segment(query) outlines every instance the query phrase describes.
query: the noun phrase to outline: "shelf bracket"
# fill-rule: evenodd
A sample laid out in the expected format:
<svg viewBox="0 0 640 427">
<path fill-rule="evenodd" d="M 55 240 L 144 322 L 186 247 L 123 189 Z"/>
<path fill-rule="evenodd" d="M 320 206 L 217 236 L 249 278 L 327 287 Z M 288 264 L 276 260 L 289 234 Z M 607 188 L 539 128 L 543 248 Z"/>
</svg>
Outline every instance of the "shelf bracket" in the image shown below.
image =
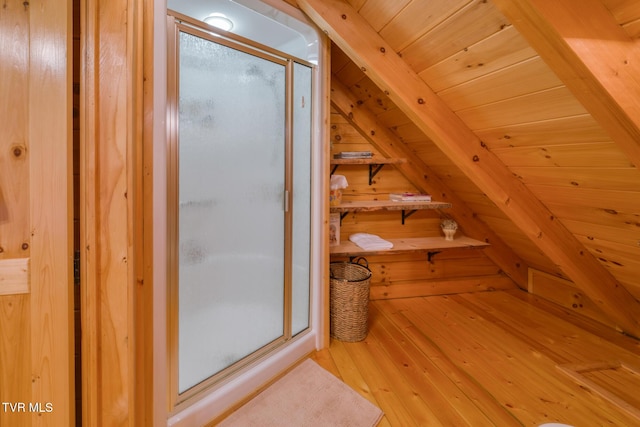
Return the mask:
<svg viewBox="0 0 640 427">
<path fill-rule="evenodd" d="M 402 225 L 406 224 L 405 223 L 405 220 L 410 216 L 416 212 L 416 210 L 412 210 L 408 212 L 407 212 L 404 210 L 402 210 Z"/>
<path fill-rule="evenodd" d="M 428 252 L 427 253 L 427 261 L 430 263 L 434 262 L 433 261 L 433 257 L 441 252 L 442 251 L 430 251 Z"/>
<path fill-rule="evenodd" d="M 330 175 L 333 175 L 335 173 L 339 166 L 339 164 L 335 164 L 332 169 Z"/>
<path fill-rule="evenodd" d="M 340 213 L 340 225 L 342 225 L 342 220 L 348 215 L 348 211 Z"/>
<path fill-rule="evenodd" d="M 372 185 L 373 181 L 373 179 L 378 173 L 383 168 L 384 164 L 370 164 L 369 167 L 369 185 Z"/>
</svg>

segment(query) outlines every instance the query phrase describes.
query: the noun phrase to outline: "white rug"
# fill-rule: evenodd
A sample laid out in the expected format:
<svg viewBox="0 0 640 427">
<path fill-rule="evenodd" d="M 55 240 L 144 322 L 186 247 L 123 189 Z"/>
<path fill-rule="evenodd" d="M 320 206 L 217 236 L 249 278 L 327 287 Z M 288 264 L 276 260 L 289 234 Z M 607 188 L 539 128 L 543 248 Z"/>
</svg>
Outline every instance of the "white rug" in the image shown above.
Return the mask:
<svg viewBox="0 0 640 427">
<path fill-rule="evenodd" d="M 307 359 L 220 423 L 219 426 L 255 426 L 266 427 L 271 426 L 304 427 L 336 427 L 340 426 L 359 427 L 371 427 L 377 425 L 383 415 L 382 411 L 312 360 Z"/>
</svg>

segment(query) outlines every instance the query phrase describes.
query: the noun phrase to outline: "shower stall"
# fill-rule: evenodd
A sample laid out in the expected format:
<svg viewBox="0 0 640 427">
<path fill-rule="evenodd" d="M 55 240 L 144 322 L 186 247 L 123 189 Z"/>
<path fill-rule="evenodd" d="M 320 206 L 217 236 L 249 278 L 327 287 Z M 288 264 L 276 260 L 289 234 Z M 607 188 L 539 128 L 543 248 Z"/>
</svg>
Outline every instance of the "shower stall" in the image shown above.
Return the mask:
<svg viewBox="0 0 640 427">
<path fill-rule="evenodd" d="M 167 229 L 168 343 L 169 385 L 174 417 L 169 424 L 180 425 L 186 419 L 203 417 L 198 411 L 208 411 L 249 390 L 317 347 L 320 262 L 322 215 L 312 208 L 322 205 L 321 143 L 318 122 L 318 35 L 311 27 L 265 2 L 254 0 L 168 1 L 167 26 Z M 226 30 L 204 21 L 207 16 L 224 17 Z"/>
</svg>

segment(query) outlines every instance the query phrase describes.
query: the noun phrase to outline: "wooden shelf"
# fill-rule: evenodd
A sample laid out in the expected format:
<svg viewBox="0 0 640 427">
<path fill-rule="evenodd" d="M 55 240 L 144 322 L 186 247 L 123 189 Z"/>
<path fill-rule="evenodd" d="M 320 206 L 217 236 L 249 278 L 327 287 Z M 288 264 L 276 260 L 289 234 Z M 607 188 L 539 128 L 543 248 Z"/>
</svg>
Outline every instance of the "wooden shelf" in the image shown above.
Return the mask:
<svg viewBox="0 0 640 427">
<path fill-rule="evenodd" d="M 341 220 L 350 212 L 369 212 L 383 210 L 395 210 L 402 211 L 401 221 L 403 225 L 406 219 L 417 210 L 432 209 L 444 209 L 452 207 L 450 203 L 438 202 L 410 202 L 406 201 L 376 200 L 366 200 L 364 201 L 344 201 L 338 206 L 330 206 L 330 212 L 335 213 L 340 213 Z"/>
<path fill-rule="evenodd" d="M 329 161 L 333 165 L 355 165 L 359 164 L 372 165 L 398 164 L 406 163 L 406 159 L 402 158 L 340 158 L 338 159 L 334 158 Z"/>
<path fill-rule="evenodd" d="M 418 252 L 436 253 L 446 249 L 467 248 L 480 248 L 488 246 L 490 244 L 464 236 L 460 236 L 451 241 L 446 240 L 442 237 L 405 238 L 401 239 L 384 239 L 394 244 L 392 249 L 380 250 L 366 250 L 349 241 L 344 242 L 339 245 L 330 247 L 330 256 L 356 256 L 375 255 L 396 254 Z"/>
<path fill-rule="evenodd" d="M 337 159 L 333 158 L 330 162 L 333 167 L 331 173 L 332 176 L 340 165 L 369 165 L 369 185 L 372 185 L 373 179 L 377 173 L 381 170 L 384 165 L 389 164 L 401 164 L 406 162 L 406 159 L 402 158 L 341 158 Z"/>
<path fill-rule="evenodd" d="M 367 212 L 383 210 L 413 210 L 436 209 L 442 209 L 451 208 L 451 204 L 449 203 L 433 201 L 431 202 L 394 201 L 389 200 L 362 200 L 358 201 L 343 201 L 339 206 L 330 206 L 330 212 L 338 212 L 342 213 L 347 212 Z"/>
<path fill-rule="evenodd" d="M 393 248 L 381 250 L 366 250 L 347 240 L 341 244 L 330 247 L 330 257 L 337 257 L 346 256 L 353 257 L 371 255 L 378 255 L 426 252 L 430 263 L 433 256 L 446 249 L 475 248 L 483 248 L 490 244 L 463 236 L 459 236 L 449 241 L 442 237 L 405 238 L 401 239 L 385 239 L 393 244 Z M 402 224 L 406 223 L 405 219 L 418 210 L 433 209 L 447 209 L 453 207 L 450 203 L 434 201 L 428 202 L 380 200 L 359 200 L 357 201 L 343 201 L 339 206 L 330 206 L 330 213 L 340 213 L 340 222 L 350 212 L 370 212 L 383 210 L 394 211 L 402 211 Z M 371 185 L 374 176 L 387 164 L 401 164 L 407 161 L 403 158 L 334 158 L 329 161 L 333 166 L 331 174 L 335 172 L 340 165 L 369 165 L 369 185 Z"/>
</svg>

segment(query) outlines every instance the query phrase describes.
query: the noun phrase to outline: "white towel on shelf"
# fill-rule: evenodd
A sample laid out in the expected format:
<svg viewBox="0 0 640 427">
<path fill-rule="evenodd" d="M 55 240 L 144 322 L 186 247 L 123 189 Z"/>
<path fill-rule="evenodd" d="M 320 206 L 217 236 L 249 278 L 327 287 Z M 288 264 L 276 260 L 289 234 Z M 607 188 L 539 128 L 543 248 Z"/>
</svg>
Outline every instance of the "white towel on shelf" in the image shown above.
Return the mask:
<svg viewBox="0 0 640 427">
<path fill-rule="evenodd" d="M 349 240 L 363 249 L 368 250 L 379 250 L 390 249 L 393 247 L 393 243 L 385 240 L 376 235 L 364 233 L 357 233 L 350 235 Z"/>
<path fill-rule="evenodd" d="M 341 175 L 332 175 L 330 179 L 330 189 L 332 190 L 343 189 L 348 187 L 348 183 L 345 176 Z"/>
</svg>

